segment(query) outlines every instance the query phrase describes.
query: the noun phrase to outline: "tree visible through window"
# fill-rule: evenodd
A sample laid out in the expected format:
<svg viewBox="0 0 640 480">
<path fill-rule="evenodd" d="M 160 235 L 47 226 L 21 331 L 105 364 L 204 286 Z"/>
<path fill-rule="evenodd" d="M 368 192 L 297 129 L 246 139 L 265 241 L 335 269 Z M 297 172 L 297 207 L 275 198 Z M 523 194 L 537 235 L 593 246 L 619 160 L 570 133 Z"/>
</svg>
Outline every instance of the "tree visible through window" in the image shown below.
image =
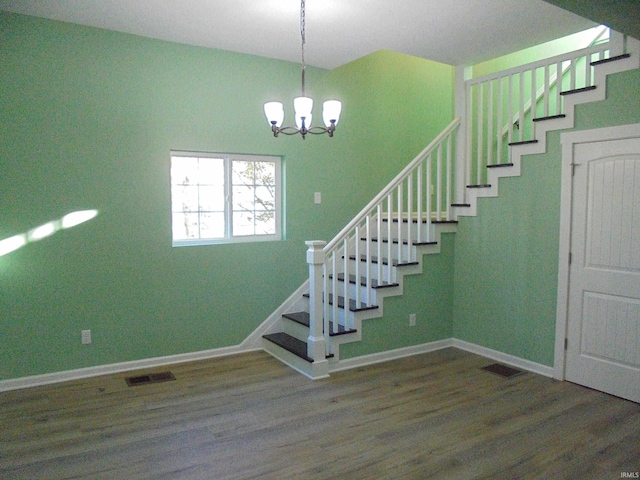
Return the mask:
<svg viewBox="0 0 640 480">
<path fill-rule="evenodd" d="M 171 161 L 172 233 L 174 246 L 230 242 L 274 240 L 280 239 L 280 158 L 274 157 L 206 154 L 196 154 L 172 152 Z"/>
</svg>

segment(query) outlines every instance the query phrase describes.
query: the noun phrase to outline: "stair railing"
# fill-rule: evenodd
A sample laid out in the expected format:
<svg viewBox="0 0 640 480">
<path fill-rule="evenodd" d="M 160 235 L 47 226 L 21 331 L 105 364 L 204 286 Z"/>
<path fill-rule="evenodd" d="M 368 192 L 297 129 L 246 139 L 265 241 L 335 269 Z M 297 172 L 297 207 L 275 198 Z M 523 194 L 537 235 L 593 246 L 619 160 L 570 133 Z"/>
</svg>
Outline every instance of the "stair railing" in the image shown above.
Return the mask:
<svg viewBox="0 0 640 480">
<path fill-rule="evenodd" d="M 432 243 L 434 234 L 432 223 L 452 220 L 451 206 L 454 189 L 454 134 L 460 123 L 460 119 L 456 118 L 368 204 L 362 209 L 358 215 L 323 248 L 322 281 L 321 292 L 310 292 L 310 298 L 315 298 L 315 305 L 310 305 L 311 332 L 320 332 L 318 322 L 322 322 L 327 349 L 327 354 L 331 354 L 330 336 L 354 329 L 353 318 L 349 311 L 375 308 L 373 291 L 375 287 L 395 282 L 392 265 L 416 263 L 414 244 Z M 317 280 L 310 279 L 310 289 L 315 290 L 319 288 Z M 317 318 L 320 311 L 323 318 Z"/>
<path fill-rule="evenodd" d="M 487 166 L 506 164 L 510 162 L 509 144 L 535 141 L 535 126 L 537 121 L 564 116 L 563 94 L 569 91 L 593 88 L 594 76 L 592 62 L 608 58 L 610 54 L 610 42 L 606 41 L 589 47 L 488 75 L 465 81 L 466 97 L 466 129 L 464 177 L 466 185 L 484 185 L 487 180 Z"/>
</svg>

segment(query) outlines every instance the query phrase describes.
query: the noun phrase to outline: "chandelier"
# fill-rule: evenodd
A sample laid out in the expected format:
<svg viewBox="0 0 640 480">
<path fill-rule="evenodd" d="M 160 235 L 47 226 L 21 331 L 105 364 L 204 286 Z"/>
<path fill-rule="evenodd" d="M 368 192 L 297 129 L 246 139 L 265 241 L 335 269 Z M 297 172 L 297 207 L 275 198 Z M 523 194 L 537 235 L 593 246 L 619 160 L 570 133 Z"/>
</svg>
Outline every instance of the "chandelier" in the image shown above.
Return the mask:
<svg viewBox="0 0 640 480">
<path fill-rule="evenodd" d="M 300 134 L 304 140 L 307 134 L 321 134 L 328 133 L 329 137 L 332 137 L 339 119 L 341 111 L 341 102 L 337 100 L 328 100 L 323 103 L 323 120 L 326 127 L 316 126 L 312 126 L 312 116 L 313 100 L 305 95 L 305 71 L 306 67 L 305 60 L 306 27 L 305 22 L 305 0 L 301 0 L 300 21 L 301 43 L 301 73 L 302 95 L 294 99 L 294 106 L 296 127 L 290 126 L 281 127 L 284 120 L 284 110 L 282 102 L 267 102 L 264 106 L 264 111 L 275 138 L 280 134 L 289 135 Z"/>
</svg>

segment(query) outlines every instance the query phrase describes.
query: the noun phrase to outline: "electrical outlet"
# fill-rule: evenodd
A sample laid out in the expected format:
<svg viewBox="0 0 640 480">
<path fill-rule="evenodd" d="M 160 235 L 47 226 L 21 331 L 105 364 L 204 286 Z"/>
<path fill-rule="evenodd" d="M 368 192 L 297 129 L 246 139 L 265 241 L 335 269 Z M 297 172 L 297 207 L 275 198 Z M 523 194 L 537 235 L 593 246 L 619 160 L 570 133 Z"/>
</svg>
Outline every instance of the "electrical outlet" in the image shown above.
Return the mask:
<svg viewBox="0 0 640 480">
<path fill-rule="evenodd" d="M 91 330 L 82 330 L 81 333 L 81 341 L 83 345 L 91 344 L 92 342 L 91 334 Z"/>
<path fill-rule="evenodd" d="M 314 192 L 314 203 L 317 204 L 321 204 L 321 192 Z"/>
<path fill-rule="evenodd" d="M 416 325 L 416 315 L 415 313 L 411 313 L 409 317 L 409 326 L 413 327 L 414 326 Z"/>
</svg>

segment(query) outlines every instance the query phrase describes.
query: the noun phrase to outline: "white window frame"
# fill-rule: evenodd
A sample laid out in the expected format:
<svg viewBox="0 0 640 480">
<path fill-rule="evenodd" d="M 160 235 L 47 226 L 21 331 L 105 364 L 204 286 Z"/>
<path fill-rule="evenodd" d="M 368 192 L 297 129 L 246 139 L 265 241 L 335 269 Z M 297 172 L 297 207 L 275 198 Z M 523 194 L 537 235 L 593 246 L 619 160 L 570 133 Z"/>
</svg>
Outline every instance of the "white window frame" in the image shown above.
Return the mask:
<svg viewBox="0 0 640 480">
<path fill-rule="evenodd" d="M 224 237 L 216 238 L 173 239 L 173 203 L 170 204 L 172 239 L 172 246 L 176 247 L 206 245 L 277 241 L 282 240 L 282 183 L 281 166 L 282 160 L 280 156 L 258 155 L 250 155 L 208 152 L 178 151 L 171 150 L 170 155 L 170 168 L 174 157 L 190 157 L 223 159 L 225 174 L 224 184 L 225 194 L 225 210 L 224 214 L 225 222 Z M 233 235 L 233 209 L 232 186 L 232 165 L 233 161 L 269 162 L 275 164 L 275 234 Z M 170 192 L 173 199 L 173 178 L 170 178 Z"/>
</svg>

